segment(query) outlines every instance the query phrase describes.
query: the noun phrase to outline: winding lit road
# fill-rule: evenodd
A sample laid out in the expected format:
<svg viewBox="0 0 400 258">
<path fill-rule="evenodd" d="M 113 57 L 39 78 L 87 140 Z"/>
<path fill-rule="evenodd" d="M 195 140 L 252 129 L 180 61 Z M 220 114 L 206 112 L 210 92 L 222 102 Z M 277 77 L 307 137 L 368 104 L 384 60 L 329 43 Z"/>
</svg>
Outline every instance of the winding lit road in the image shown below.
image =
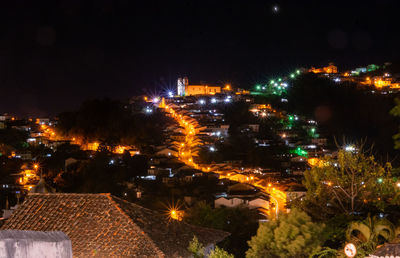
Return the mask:
<svg viewBox="0 0 400 258">
<path fill-rule="evenodd" d="M 268 210 L 268 215 L 273 218 L 277 217 L 279 212 L 286 212 L 286 193 L 280 190 L 278 185 L 273 185 L 266 180 L 259 178 L 256 174 L 252 175 L 246 175 L 233 172 L 228 173 L 225 171 L 218 171 L 217 169 L 213 169 L 211 165 L 200 165 L 195 163 L 193 159 L 193 155 L 196 151 L 196 148 L 202 143 L 197 139 L 196 135 L 199 131 L 198 125 L 193 118 L 187 116 L 181 112 L 175 110 L 169 105 L 165 104 L 164 98 L 159 105 L 159 107 L 164 109 L 181 126 L 184 128 L 185 141 L 179 143 L 178 150 L 179 150 L 178 159 L 187 165 L 205 172 L 213 172 L 219 174 L 221 178 L 226 178 L 235 181 L 252 185 L 269 195 L 274 206 L 272 209 Z"/>
</svg>

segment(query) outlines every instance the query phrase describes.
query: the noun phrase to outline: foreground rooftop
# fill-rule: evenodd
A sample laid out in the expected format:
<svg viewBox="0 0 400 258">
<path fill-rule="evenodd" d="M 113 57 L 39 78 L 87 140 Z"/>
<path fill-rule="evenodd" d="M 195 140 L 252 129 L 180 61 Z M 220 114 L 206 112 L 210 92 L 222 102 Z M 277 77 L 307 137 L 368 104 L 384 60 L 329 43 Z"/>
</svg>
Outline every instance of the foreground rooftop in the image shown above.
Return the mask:
<svg viewBox="0 0 400 258">
<path fill-rule="evenodd" d="M 73 257 L 103 256 L 108 257 L 112 256 L 137 257 L 185 257 L 189 255 L 187 248 L 194 235 L 206 246 L 213 245 L 228 236 L 226 232 L 194 226 L 178 221 L 170 221 L 164 216 L 156 212 L 108 194 L 80 194 L 52 193 L 38 194 L 34 193 L 29 195 L 25 201 L 2 226 L 2 230 L 12 229 L 17 230 L 50 231 L 63 231 L 72 241 Z"/>
</svg>

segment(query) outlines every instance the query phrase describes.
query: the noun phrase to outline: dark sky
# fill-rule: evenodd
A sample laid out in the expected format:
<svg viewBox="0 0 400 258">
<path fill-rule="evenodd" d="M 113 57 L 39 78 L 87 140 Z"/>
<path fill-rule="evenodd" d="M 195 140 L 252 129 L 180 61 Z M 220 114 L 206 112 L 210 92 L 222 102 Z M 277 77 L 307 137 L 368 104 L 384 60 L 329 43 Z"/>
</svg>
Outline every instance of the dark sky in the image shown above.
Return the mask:
<svg viewBox="0 0 400 258">
<path fill-rule="evenodd" d="M 284 74 L 298 67 L 320 66 L 332 60 L 339 65 L 339 70 L 365 64 L 399 60 L 400 38 L 399 1 L 380 0 L 372 1 L 283 1 L 249 0 L 238 1 L 200 0 L 164 1 L 104 0 L 80 1 L 71 0 L 29 1 L 14 0 L 0 2 L 0 113 L 5 112 L 27 115 L 55 114 L 60 111 L 75 109 L 84 99 L 107 96 L 114 98 L 125 98 L 148 91 L 152 92 L 174 86 L 177 77 L 186 75 L 193 84 L 202 81 L 213 83 L 231 82 L 234 86 L 249 87 L 255 83 L 275 75 Z M 277 13 L 272 11 L 275 4 L 280 8 Z"/>
</svg>

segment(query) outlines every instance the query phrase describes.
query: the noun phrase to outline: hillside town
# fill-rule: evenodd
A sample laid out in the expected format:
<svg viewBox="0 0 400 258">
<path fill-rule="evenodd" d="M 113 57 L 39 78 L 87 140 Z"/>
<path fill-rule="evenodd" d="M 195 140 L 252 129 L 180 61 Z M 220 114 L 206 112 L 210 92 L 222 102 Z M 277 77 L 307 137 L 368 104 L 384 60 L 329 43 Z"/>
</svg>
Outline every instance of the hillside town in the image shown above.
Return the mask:
<svg viewBox="0 0 400 258">
<path fill-rule="evenodd" d="M 119 104 L 105 99 L 86 104 L 74 114 L 64 113 L 57 117 L 20 118 L 12 114 L 0 115 L 1 202 L 2 214 L 0 222 L 5 237 L 36 237 L 24 231 L 63 231 L 68 237 L 60 234 L 57 238 L 68 240 L 74 257 L 103 256 L 150 256 L 185 257 L 190 254 L 187 248 L 194 237 L 203 244 L 207 254 L 219 243 L 231 239 L 224 246 L 237 256 L 243 256 L 248 236 L 238 236 L 238 231 L 229 231 L 229 227 L 208 228 L 211 224 L 189 224 L 199 219 L 195 213 L 209 208 L 211 213 L 221 210 L 236 210 L 250 214 L 252 226 L 277 220 L 311 197 L 306 182 L 311 173 L 339 163 L 343 155 L 360 155 L 363 145 L 354 141 L 338 143 L 324 126 L 320 127 L 319 117 L 295 112 L 289 108 L 292 101 L 288 93 L 298 82 L 310 77 L 317 81 L 322 80 L 336 88 L 351 87 L 358 92 L 383 95 L 398 94 L 400 86 L 398 73 L 390 73 L 390 64 L 365 66 L 341 72 L 333 63 L 321 68 L 299 69 L 287 75 L 243 89 L 230 85 L 190 84 L 187 77 L 177 79 L 176 87 L 161 95 L 135 96 Z M 102 128 L 121 115 L 122 127 Z M 139 124 L 128 133 L 124 131 L 131 120 Z M 328 187 L 340 187 L 340 182 L 322 181 Z M 390 178 L 394 183 L 393 191 L 400 192 L 400 182 Z M 133 138 L 129 133 L 136 134 L 140 131 L 141 138 Z M 382 212 L 380 216 L 395 216 L 393 214 Z M 96 227 L 87 224 L 92 220 L 96 221 Z M 85 127 L 75 120 L 87 121 Z M 385 179 L 381 176 L 377 180 L 382 184 Z M 13 235 L 10 230 L 23 230 Z M 231 246 L 236 241 L 242 241 L 235 247 Z M 112 228 L 106 233 L 102 233 L 104 228 Z M 112 221 L 104 214 L 112 214 Z"/>
</svg>

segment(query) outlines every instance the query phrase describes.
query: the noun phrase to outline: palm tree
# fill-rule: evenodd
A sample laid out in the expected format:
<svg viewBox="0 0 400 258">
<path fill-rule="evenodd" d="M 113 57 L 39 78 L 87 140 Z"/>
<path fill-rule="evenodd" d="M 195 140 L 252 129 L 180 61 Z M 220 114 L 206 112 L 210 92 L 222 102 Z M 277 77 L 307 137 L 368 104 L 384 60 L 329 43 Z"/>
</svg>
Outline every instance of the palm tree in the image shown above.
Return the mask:
<svg viewBox="0 0 400 258">
<path fill-rule="evenodd" d="M 390 241 L 395 237 L 395 228 L 393 224 L 389 220 L 385 219 L 380 219 L 375 216 L 371 218 L 369 214 L 366 219 L 361 221 L 355 221 L 350 224 L 346 234 L 347 239 L 356 243 L 363 246 L 367 246 L 373 249 L 375 249 L 377 245 Z"/>
</svg>

